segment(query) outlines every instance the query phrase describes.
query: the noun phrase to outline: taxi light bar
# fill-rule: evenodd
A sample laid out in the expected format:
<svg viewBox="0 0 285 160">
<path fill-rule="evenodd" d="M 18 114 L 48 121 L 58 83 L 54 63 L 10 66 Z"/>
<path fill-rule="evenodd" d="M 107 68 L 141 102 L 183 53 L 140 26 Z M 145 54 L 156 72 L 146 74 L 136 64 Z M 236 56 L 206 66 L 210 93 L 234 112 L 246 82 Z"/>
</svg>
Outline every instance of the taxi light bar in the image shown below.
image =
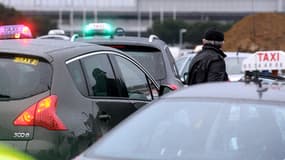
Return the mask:
<svg viewBox="0 0 285 160">
<path fill-rule="evenodd" d="M 51 29 L 53 30 L 49 30 L 48 35 L 65 35 L 65 31 L 61 29 Z"/>
<path fill-rule="evenodd" d="M 285 70 L 285 52 L 283 51 L 257 51 L 257 52 L 245 59 L 242 63 L 242 71 L 251 71 L 276 70 Z"/>
<path fill-rule="evenodd" d="M 272 51 L 258 51 L 244 60 L 243 59 L 242 66 L 242 70 L 245 74 L 244 79 L 247 82 L 253 81 L 258 83 L 261 87 L 260 78 L 261 78 L 273 80 L 277 80 L 284 81 L 285 79 L 285 78 L 280 75 L 277 74 L 281 73 L 282 75 L 282 71 L 285 70 L 285 52 L 283 51 L 274 50 Z"/>
<path fill-rule="evenodd" d="M 31 33 L 30 28 L 24 25 L 3 25 L 5 26 L 0 26 L 0 39 L 11 39 L 28 38 L 32 38 L 32 34 Z"/>
<path fill-rule="evenodd" d="M 25 110 L 15 119 L 14 124 L 16 126 L 40 126 L 46 128 L 50 130 L 67 130 L 67 129 L 63 123 L 56 114 L 57 98 L 58 97 L 54 95 L 50 95 L 52 96 L 47 97 L 32 105 Z"/>
<path fill-rule="evenodd" d="M 83 30 L 85 36 L 87 36 L 102 35 L 107 36 L 113 36 L 114 32 L 114 30 L 112 26 L 110 24 L 106 23 L 91 23 L 86 26 L 85 25 L 84 32 Z"/>
</svg>

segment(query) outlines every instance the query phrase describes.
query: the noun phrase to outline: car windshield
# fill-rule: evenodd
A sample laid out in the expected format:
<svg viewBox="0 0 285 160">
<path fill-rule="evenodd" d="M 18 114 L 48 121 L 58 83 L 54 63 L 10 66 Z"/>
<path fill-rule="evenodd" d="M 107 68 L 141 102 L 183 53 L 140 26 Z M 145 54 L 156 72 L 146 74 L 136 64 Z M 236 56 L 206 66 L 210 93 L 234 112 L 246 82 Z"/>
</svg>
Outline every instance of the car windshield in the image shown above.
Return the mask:
<svg viewBox="0 0 285 160">
<path fill-rule="evenodd" d="M 285 159 L 285 113 L 284 104 L 262 103 L 249 101 L 229 100 L 225 100 L 221 101 L 217 100 L 201 99 L 193 100 L 179 99 L 177 100 L 165 100 L 155 103 L 150 107 L 144 110 L 122 125 L 100 142 L 89 149 L 86 154 L 87 157 L 118 158 L 118 159 L 161 160 L 181 159 L 186 160 L 196 159 L 201 160 L 224 160 L 233 159 L 238 160 L 243 159 L 254 160 Z"/>
<path fill-rule="evenodd" d="M 183 65 L 187 59 L 189 57 L 183 56 L 185 57 L 181 57 L 176 60 L 176 64 L 179 71 L 180 71 L 183 66 Z"/>
<path fill-rule="evenodd" d="M 0 83 L 0 100 L 15 99 L 19 99 L 32 96 L 45 91 L 49 88 L 51 80 L 51 75 L 52 71 L 50 65 L 44 61 L 38 58 L 22 56 L 13 57 L 15 56 L 9 56 L 5 57 L 1 56 L 0 59 L 0 76 L 1 74 Z"/>
<path fill-rule="evenodd" d="M 227 57 L 226 59 L 225 57 L 226 69 L 227 73 L 230 74 L 243 74 L 242 69 L 241 71 L 242 65 L 241 67 L 242 63 L 242 61 L 246 58 L 244 57 Z"/>
</svg>

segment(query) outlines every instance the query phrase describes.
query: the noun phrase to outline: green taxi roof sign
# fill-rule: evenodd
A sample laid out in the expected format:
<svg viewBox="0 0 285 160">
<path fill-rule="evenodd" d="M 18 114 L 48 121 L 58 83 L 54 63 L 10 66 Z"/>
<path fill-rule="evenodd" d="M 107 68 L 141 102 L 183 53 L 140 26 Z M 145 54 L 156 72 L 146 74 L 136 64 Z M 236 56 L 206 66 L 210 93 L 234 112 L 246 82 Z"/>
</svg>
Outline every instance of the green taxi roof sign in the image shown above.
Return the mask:
<svg viewBox="0 0 285 160">
<path fill-rule="evenodd" d="M 92 36 L 99 35 L 108 36 L 112 36 L 114 34 L 114 30 L 112 26 L 113 25 L 111 25 L 107 23 L 91 23 L 89 24 L 84 27 L 84 31 L 83 32 L 85 36 Z"/>
</svg>

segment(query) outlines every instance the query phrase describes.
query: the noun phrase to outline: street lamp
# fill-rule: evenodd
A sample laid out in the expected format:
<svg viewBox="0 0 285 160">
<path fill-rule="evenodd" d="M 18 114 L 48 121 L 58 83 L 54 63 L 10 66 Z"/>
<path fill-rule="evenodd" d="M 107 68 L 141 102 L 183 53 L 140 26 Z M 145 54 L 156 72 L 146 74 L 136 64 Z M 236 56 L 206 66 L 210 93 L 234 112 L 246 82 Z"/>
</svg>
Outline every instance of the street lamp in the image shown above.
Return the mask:
<svg viewBox="0 0 285 160">
<path fill-rule="evenodd" d="M 183 33 L 187 32 L 187 29 L 183 28 L 179 30 L 179 45 L 180 49 L 182 49 L 183 37 Z"/>
</svg>

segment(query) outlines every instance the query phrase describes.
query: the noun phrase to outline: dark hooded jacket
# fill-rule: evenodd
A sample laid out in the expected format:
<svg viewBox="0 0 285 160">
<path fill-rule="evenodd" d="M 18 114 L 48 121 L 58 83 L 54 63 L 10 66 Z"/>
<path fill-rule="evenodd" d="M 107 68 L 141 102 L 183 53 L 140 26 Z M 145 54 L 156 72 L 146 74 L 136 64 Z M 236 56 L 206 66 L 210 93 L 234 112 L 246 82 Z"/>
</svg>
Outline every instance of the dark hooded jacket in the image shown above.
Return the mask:
<svg viewBox="0 0 285 160">
<path fill-rule="evenodd" d="M 222 50 L 215 46 L 210 44 L 205 44 L 203 47 L 202 51 L 201 51 L 194 57 L 189 66 L 188 72 L 187 83 L 189 85 L 191 85 L 201 83 L 217 81 L 229 81 L 228 76 L 226 72 L 226 67 L 224 59 L 226 56 Z"/>
</svg>

